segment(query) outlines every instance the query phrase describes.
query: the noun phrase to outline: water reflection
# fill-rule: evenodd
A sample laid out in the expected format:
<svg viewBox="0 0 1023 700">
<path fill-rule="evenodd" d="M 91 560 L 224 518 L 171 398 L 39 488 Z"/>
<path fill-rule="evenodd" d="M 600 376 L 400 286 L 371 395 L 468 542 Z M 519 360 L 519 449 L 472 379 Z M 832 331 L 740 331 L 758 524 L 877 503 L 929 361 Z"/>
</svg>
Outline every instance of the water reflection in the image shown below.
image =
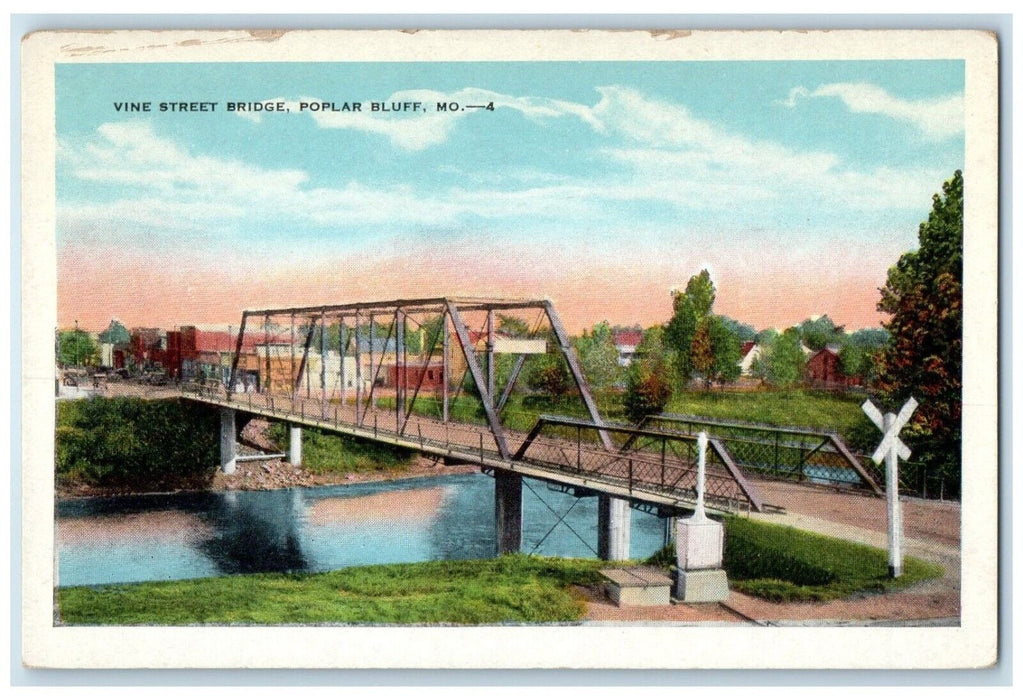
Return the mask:
<svg viewBox="0 0 1023 700">
<path fill-rule="evenodd" d="M 493 480 L 481 473 L 424 479 L 276 491 L 211 493 L 76 500 L 59 503 L 57 529 L 58 579 L 61 585 L 72 585 L 188 578 L 252 572 L 321 571 L 365 564 L 490 557 L 495 552 Z M 596 498 L 580 500 L 548 489 L 542 483 L 529 481 L 524 491 L 523 551 L 558 556 L 593 557 L 596 546 Z M 664 523 L 653 515 L 632 511 L 632 557 L 646 557 L 663 544 Z"/>
</svg>

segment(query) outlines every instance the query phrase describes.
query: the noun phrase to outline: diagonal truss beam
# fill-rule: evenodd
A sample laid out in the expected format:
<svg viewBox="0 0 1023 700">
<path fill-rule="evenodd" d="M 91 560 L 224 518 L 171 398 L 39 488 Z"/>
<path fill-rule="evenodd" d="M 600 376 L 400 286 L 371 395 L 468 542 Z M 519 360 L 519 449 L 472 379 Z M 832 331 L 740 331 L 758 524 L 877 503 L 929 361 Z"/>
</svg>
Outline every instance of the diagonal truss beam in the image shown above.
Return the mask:
<svg viewBox="0 0 1023 700">
<path fill-rule="evenodd" d="M 450 300 L 447 304 L 448 312 L 466 360 L 467 366 L 482 400 L 485 413 L 500 454 L 503 459 L 510 459 L 511 455 L 508 448 L 505 434 L 491 396 L 487 389 L 487 381 L 474 348 L 471 343 L 467 329 L 456 305 Z"/>
<path fill-rule="evenodd" d="M 562 324 L 550 301 L 544 300 L 544 309 L 561 350 L 565 357 L 574 380 L 593 423 L 598 426 L 604 425 L 598 409 L 589 389 L 588 384 L 583 374 L 574 349 Z M 608 433 L 604 430 L 598 430 L 599 436 L 605 448 L 609 451 L 614 451 L 615 447 Z"/>
<path fill-rule="evenodd" d="M 499 414 L 502 411 L 513 389 L 519 375 L 524 365 L 526 359 L 526 355 L 519 355 L 513 368 L 496 408 Z"/>
</svg>

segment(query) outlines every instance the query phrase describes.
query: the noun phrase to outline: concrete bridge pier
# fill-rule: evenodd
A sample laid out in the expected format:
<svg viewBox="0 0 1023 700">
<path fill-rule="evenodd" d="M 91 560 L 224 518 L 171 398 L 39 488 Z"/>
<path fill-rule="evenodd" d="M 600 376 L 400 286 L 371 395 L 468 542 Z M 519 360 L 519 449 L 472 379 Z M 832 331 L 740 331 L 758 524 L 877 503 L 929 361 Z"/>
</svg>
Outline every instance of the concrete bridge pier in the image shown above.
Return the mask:
<svg viewBox="0 0 1023 700">
<path fill-rule="evenodd" d="M 302 460 L 302 430 L 300 426 L 289 424 L 288 462 L 294 467 L 301 466 Z"/>
<path fill-rule="evenodd" d="M 512 472 L 498 469 L 494 471 L 495 487 L 495 516 L 497 551 L 497 555 L 519 552 L 521 548 L 522 534 L 522 477 Z"/>
<path fill-rule="evenodd" d="M 236 467 L 236 431 L 235 410 L 230 408 L 222 407 L 220 411 L 220 463 L 221 471 L 226 474 L 234 474 Z"/>
<path fill-rule="evenodd" d="M 630 549 L 630 509 L 628 501 L 614 498 L 606 495 L 598 495 L 598 555 L 602 560 L 617 561 L 629 559 Z"/>
</svg>

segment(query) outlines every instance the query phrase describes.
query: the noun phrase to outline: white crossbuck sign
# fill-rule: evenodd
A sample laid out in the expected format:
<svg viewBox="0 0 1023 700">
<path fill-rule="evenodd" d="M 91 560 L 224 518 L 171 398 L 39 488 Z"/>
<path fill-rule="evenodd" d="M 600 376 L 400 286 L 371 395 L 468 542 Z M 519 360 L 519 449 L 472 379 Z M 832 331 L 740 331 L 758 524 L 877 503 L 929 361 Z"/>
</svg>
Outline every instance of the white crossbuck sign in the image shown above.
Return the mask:
<svg viewBox="0 0 1023 700">
<path fill-rule="evenodd" d="M 885 424 L 885 416 L 868 400 L 862 405 L 862 409 L 865 413 L 883 434 L 883 439 L 871 457 L 874 462 L 879 464 L 890 450 L 894 449 L 899 457 L 904 460 L 908 460 L 911 454 L 910 450 L 898 437 L 900 431 L 908 421 L 919 404 L 914 398 L 910 397 L 897 416 L 893 417 L 888 425 Z"/>
<path fill-rule="evenodd" d="M 901 576 L 903 566 L 902 547 L 902 517 L 898 491 L 899 486 L 898 461 L 900 457 L 905 460 L 910 457 L 911 451 L 898 437 L 899 433 L 908 421 L 919 404 L 911 396 L 897 415 L 891 413 L 883 414 L 868 400 L 863 403 L 861 408 L 864 412 L 883 434 L 883 439 L 871 457 L 878 465 L 883 459 L 886 464 L 886 487 L 888 506 L 889 569 L 891 577 Z"/>
</svg>

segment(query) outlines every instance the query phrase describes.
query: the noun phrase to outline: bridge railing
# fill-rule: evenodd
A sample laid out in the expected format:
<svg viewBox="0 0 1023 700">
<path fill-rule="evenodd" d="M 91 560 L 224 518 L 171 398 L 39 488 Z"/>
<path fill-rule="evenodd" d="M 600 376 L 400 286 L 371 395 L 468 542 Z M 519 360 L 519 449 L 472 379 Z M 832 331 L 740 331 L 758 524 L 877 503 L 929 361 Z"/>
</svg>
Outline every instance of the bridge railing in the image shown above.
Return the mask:
<svg viewBox="0 0 1023 700">
<path fill-rule="evenodd" d="M 682 500 L 694 502 L 696 498 L 697 456 L 696 436 L 658 432 L 611 424 L 599 426 L 589 422 L 570 418 L 543 415 L 520 445 L 514 458 L 529 463 L 540 464 L 576 475 L 590 475 L 619 484 L 631 492 L 639 489 L 678 496 Z M 763 510 L 763 505 L 755 489 L 739 471 L 725 446 L 717 440 L 711 440 L 709 444 L 705 485 L 705 499 L 709 506 L 730 511 L 746 509 Z M 614 449 L 608 451 L 600 437 L 601 432 L 609 436 Z"/>
<path fill-rule="evenodd" d="M 661 414 L 644 418 L 639 427 L 655 427 L 662 431 L 692 436 L 703 430 L 726 445 L 736 462 L 744 471 L 771 478 L 784 479 L 843 488 L 868 489 L 879 495 L 884 493 L 875 478 L 871 464 L 853 453 L 837 434 L 833 432 L 726 421 L 694 416 L 674 414 Z"/>
<path fill-rule="evenodd" d="M 510 449 L 515 452 L 511 460 L 577 476 L 592 477 L 596 482 L 616 484 L 628 491 L 652 492 L 690 502 L 696 501 L 697 448 L 695 436 L 639 429 L 616 424 L 599 425 L 579 419 L 557 416 L 541 416 L 529 434 L 512 433 L 507 436 Z M 358 410 L 353 406 L 288 395 L 257 393 L 234 393 L 229 399 L 222 387 L 197 385 L 182 388 L 185 395 L 277 418 L 351 432 L 353 427 L 367 437 L 389 441 L 467 460 L 485 462 L 504 461 L 493 435 L 486 426 L 438 420 L 410 415 L 404 421 L 389 407 L 379 411 L 367 406 Z M 708 452 L 705 497 L 708 506 L 729 511 L 749 509 L 762 510 L 763 506 L 754 488 L 745 479 L 724 444 L 712 438 Z"/>
</svg>

